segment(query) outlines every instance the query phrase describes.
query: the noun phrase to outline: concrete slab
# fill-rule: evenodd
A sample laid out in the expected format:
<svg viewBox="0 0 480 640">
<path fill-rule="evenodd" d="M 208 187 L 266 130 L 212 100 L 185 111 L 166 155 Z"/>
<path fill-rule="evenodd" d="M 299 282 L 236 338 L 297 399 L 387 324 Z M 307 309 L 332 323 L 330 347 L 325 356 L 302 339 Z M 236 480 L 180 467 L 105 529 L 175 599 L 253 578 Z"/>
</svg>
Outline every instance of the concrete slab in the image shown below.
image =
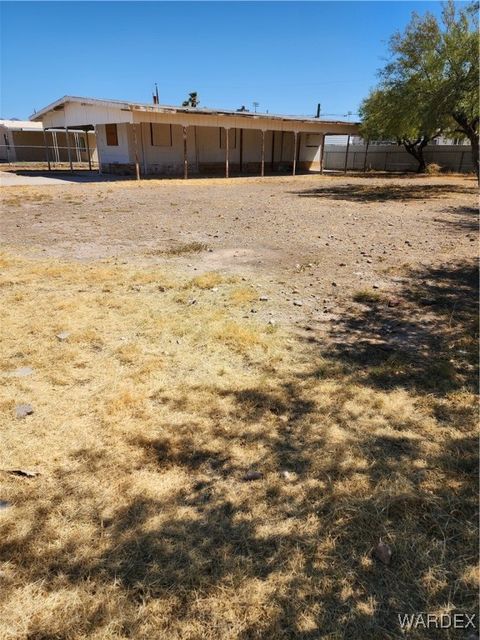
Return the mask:
<svg viewBox="0 0 480 640">
<path fill-rule="evenodd" d="M 66 171 L 54 171 L 50 173 L 43 171 L 36 171 L 22 170 L 10 171 L 0 170 L 0 186 L 22 186 L 63 185 L 71 183 L 81 183 L 104 182 L 124 180 L 132 178 L 99 175 L 97 171 L 87 171 L 71 173 Z"/>
<path fill-rule="evenodd" d="M 33 176 L 19 175 L 11 172 L 1 171 L 0 174 L 0 186 L 28 186 L 51 185 L 65 185 L 65 179 L 61 179 L 42 176 Z"/>
</svg>

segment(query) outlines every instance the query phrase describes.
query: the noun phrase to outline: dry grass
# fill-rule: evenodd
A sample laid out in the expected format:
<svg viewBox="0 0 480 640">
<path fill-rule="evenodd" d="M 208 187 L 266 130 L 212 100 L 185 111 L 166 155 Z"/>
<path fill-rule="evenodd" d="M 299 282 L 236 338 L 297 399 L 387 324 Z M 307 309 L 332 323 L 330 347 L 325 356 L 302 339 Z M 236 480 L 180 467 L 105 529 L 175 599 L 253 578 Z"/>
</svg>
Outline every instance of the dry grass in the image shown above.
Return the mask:
<svg viewBox="0 0 480 640">
<path fill-rule="evenodd" d="M 373 639 L 401 638 L 396 613 L 422 611 L 474 611 L 477 579 L 476 567 L 475 395 L 464 377 L 438 396 L 409 384 L 383 389 L 351 365 L 323 357 L 311 345 L 245 316 L 253 289 L 211 272 L 186 281 L 155 269 L 108 263 L 83 264 L 31 261 L 7 255 L 1 258 L 2 330 L 2 468 L 38 469 L 42 474 L 32 480 L 3 474 L 0 498 L 13 505 L 0 513 L 0 636 L 3 640 L 94 639 L 237 640 L 274 638 Z M 393 547 L 392 565 L 383 567 L 371 554 L 380 537 Z M 22 401 L 33 404 L 34 414 L 22 420 L 14 419 L 14 406 Z M 21 379 L 8 374 L 23 365 L 35 369 L 32 375 Z M 264 474 L 260 480 L 244 482 L 244 472 L 254 469 Z M 71 332 L 66 342 L 55 338 L 58 331 Z M 195 305 L 186 299 L 195 290 Z M 408 636 L 423 639 L 422 630 Z"/>
<path fill-rule="evenodd" d="M 374 304 L 380 302 L 382 299 L 382 295 L 375 291 L 364 289 L 366 290 L 361 290 L 354 294 L 353 299 L 355 302 L 367 304 Z"/>
<path fill-rule="evenodd" d="M 172 246 L 165 249 L 157 249 L 149 251 L 147 255 L 155 255 L 171 257 L 192 254 L 199 253 L 208 249 L 208 247 L 205 243 L 197 242 L 190 242 L 188 243 L 180 243 Z"/>
<path fill-rule="evenodd" d="M 52 194 L 44 191 L 40 191 L 27 187 L 24 188 L 16 189 L 10 192 L 8 189 L 4 189 L 7 195 L 2 194 L 0 201 L 0 206 L 11 207 L 17 207 L 24 204 L 41 203 L 45 204 L 53 200 Z"/>
</svg>

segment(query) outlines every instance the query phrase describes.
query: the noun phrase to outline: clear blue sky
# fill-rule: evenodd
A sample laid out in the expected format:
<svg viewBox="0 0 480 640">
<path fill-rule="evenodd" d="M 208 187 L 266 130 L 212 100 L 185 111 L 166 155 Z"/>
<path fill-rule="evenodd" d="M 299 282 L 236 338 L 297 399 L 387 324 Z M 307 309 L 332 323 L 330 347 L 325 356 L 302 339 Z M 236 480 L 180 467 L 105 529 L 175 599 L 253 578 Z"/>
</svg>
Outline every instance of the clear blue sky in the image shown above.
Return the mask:
<svg viewBox="0 0 480 640">
<path fill-rule="evenodd" d="M 359 103 L 376 81 L 376 71 L 384 62 L 388 38 L 397 29 L 403 29 L 413 11 L 440 14 L 442 5 L 437 2 L 384 1 L 380 2 L 1 2 L 1 118 L 24 118 L 65 94 L 82 96 L 150 102 L 154 81 L 158 83 L 161 103 L 179 105 L 193 89 L 198 91 L 202 107 L 235 108 L 245 105 L 251 109 L 253 100 L 260 103 L 259 111 L 290 114 L 314 114 L 317 102 L 321 102 L 323 115 L 341 116 L 349 111 L 357 112 Z"/>
</svg>

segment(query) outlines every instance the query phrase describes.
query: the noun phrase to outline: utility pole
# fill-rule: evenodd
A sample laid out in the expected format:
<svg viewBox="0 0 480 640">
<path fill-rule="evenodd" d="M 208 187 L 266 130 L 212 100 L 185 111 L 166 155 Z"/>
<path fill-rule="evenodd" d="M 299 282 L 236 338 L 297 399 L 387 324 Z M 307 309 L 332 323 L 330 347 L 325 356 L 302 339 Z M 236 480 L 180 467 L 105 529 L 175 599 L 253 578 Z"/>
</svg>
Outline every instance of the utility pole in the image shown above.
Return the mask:
<svg viewBox="0 0 480 640">
<path fill-rule="evenodd" d="M 321 106 L 321 104 L 319 103 L 317 104 L 317 108 L 316 117 L 317 119 L 320 118 Z"/>
<path fill-rule="evenodd" d="M 255 101 L 253 103 L 254 111 L 256 114 L 257 110 L 257 109 L 260 105 L 260 103 Z"/>
</svg>

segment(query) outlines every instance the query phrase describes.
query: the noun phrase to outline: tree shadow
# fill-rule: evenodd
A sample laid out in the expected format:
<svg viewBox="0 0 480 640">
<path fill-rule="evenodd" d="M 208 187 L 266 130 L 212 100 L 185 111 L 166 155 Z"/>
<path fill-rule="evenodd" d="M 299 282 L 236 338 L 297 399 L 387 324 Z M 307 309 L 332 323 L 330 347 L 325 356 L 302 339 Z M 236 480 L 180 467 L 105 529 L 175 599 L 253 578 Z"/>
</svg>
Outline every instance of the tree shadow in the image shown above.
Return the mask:
<svg viewBox="0 0 480 640">
<path fill-rule="evenodd" d="M 399 201 L 403 202 L 416 200 L 441 198 L 451 194 L 475 194 L 477 189 L 473 186 L 469 186 L 450 184 L 410 184 L 406 187 L 401 184 L 392 184 L 372 185 L 356 183 L 328 186 L 291 192 L 291 193 L 300 197 L 315 198 L 323 198 L 359 202 L 378 202 Z"/>
<path fill-rule="evenodd" d="M 447 214 L 448 217 L 440 219 L 436 218 L 435 221 L 443 224 L 451 228 L 453 227 L 463 233 L 468 232 L 479 232 L 479 211 L 478 207 L 472 207 L 461 205 L 459 206 L 451 206 L 442 210 L 442 213 Z"/>
<path fill-rule="evenodd" d="M 140 457 L 119 485 L 128 491 L 130 476 L 147 471 L 161 482 L 168 473 L 186 478 L 185 484 L 156 495 L 132 489 L 105 520 L 95 482 L 86 489 L 68 469 L 51 479 L 56 489 L 47 506 L 41 493 L 46 485 L 32 483 L 23 498 L 25 525 L 9 529 L 0 540 L 0 560 L 15 559 L 17 571 L 42 584 L 49 593 L 93 584 L 99 600 L 112 583 L 123 598 L 124 616 L 116 610 L 118 635 L 135 638 L 150 638 L 142 625 L 150 604 L 166 602 L 157 637 L 304 640 L 323 638 L 398 640 L 403 637 L 396 614 L 438 610 L 453 599 L 458 611 L 474 612 L 477 591 L 461 582 L 476 552 L 477 439 L 448 432 L 441 448 L 427 447 L 428 435 L 413 431 L 413 425 L 362 431 L 347 407 L 359 401 L 356 394 L 401 387 L 433 397 L 440 425 L 465 420 L 460 411 L 454 415 L 440 402 L 449 392 L 476 385 L 469 351 L 476 311 L 476 265 L 462 263 L 411 272 L 401 293 L 402 304 L 390 308 L 384 299 L 346 314 L 333 336 L 337 341 L 328 354 L 330 372 L 318 364 L 326 355 L 318 342 L 301 343 L 310 365 L 303 371 L 280 374 L 257 387 L 218 389 L 218 397 L 231 403 L 222 425 L 216 412 L 200 408 L 206 423 L 184 420 L 171 425 L 159 418 L 151 432 L 128 443 Z M 81 630 L 67 619 L 61 635 L 44 626 L 30 638 L 100 637 L 111 622 L 112 613 L 100 606 L 84 613 Z M 106 446 L 103 452 L 82 450 L 74 458 L 81 474 L 91 473 L 107 482 L 118 459 Z M 263 478 L 246 483 L 243 467 L 235 453 L 248 445 L 256 455 Z M 50 513 L 62 508 L 66 495 L 72 504 L 62 517 L 73 528 L 71 537 L 58 539 Z M 395 551 L 389 566 L 374 559 L 371 553 L 380 537 Z M 444 359 L 454 374 L 434 374 L 431 369 Z M 268 599 L 257 603 L 255 589 L 268 586 Z M 334 385 L 324 406 L 326 390 L 318 387 L 319 379 Z M 285 468 L 296 475 L 292 481 L 280 477 Z M 463 638 L 463 630 L 452 630 L 450 638 Z M 342 439 L 335 441 L 335 429 L 342 431 Z M 192 627 L 174 626 L 190 620 Z"/>
<path fill-rule="evenodd" d="M 416 270 L 408 273 L 397 296 L 374 294 L 365 304 L 347 311 L 331 331 L 332 346 L 325 352 L 328 357 L 353 371 L 363 383 L 382 389 L 401 387 L 439 395 L 466 386 L 472 390 L 476 390 L 477 370 L 476 342 L 478 334 L 478 266 L 470 261 L 456 264 Z"/>
</svg>

